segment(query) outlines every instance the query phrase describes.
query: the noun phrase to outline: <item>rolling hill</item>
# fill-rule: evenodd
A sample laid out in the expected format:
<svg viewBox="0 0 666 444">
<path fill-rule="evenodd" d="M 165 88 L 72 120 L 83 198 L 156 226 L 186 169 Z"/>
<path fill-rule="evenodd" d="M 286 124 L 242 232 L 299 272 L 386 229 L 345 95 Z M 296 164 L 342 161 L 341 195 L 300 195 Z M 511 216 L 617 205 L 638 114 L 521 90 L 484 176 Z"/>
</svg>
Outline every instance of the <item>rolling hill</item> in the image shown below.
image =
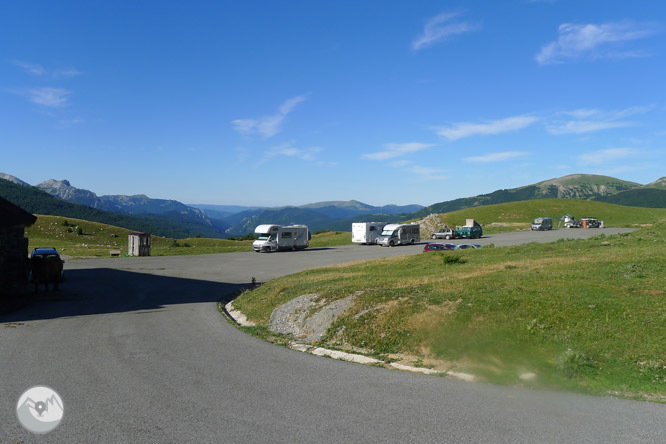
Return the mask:
<svg viewBox="0 0 666 444">
<path fill-rule="evenodd" d="M 148 215 L 137 215 L 119 214 L 101 210 L 84 205 L 71 203 L 53 196 L 32 186 L 19 185 L 4 179 L 0 179 L 0 196 L 34 214 L 65 216 L 112 225 L 132 230 L 148 232 L 155 235 L 178 238 L 193 237 L 197 235 L 211 237 L 223 237 L 220 231 L 202 222 L 197 222 L 183 218 L 178 214 Z"/>
<path fill-rule="evenodd" d="M 444 213 L 479 206 L 538 199 L 555 198 L 582 199 L 587 200 L 612 195 L 629 190 L 640 188 L 640 184 L 626 181 L 606 176 L 579 174 L 575 174 L 544 181 L 531 185 L 510 189 L 504 189 L 485 194 L 442 202 L 431 205 L 415 213 L 415 217 L 424 217 L 430 214 Z"/>
</svg>

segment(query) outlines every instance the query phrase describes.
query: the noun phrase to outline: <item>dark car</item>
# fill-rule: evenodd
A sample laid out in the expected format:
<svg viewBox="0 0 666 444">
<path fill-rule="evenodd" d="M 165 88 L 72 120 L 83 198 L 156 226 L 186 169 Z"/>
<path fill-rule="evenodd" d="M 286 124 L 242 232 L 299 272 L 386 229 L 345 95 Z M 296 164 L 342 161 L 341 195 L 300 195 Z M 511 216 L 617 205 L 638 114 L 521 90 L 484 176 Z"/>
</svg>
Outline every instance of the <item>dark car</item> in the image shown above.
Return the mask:
<svg viewBox="0 0 666 444">
<path fill-rule="evenodd" d="M 58 258 L 61 262 L 60 269 L 60 281 L 64 280 L 64 271 L 62 265 L 65 261 L 61 259 L 60 255 L 56 248 L 50 247 L 38 247 L 33 250 L 30 256 L 31 259 L 38 257 L 45 258 L 54 256 Z M 32 273 L 30 273 L 30 281 L 32 281 Z"/>
<path fill-rule="evenodd" d="M 452 250 L 456 249 L 454 244 L 442 243 L 429 243 L 424 246 L 423 252 L 436 251 L 443 251 Z"/>
</svg>

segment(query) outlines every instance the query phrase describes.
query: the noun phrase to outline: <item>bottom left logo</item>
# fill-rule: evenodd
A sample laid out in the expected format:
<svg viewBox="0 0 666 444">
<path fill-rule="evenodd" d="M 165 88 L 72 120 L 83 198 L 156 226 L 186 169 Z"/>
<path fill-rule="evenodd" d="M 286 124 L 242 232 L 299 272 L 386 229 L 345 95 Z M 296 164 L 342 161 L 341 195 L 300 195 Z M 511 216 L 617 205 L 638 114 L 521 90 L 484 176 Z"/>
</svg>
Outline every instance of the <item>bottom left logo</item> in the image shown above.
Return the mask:
<svg viewBox="0 0 666 444">
<path fill-rule="evenodd" d="M 45 386 L 34 386 L 25 391 L 19 398 L 16 409 L 18 420 L 23 427 L 30 432 L 37 434 L 45 434 L 55 429 L 60 423 L 64 414 L 64 407 L 63 402 L 59 394 L 49 387 Z"/>
</svg>

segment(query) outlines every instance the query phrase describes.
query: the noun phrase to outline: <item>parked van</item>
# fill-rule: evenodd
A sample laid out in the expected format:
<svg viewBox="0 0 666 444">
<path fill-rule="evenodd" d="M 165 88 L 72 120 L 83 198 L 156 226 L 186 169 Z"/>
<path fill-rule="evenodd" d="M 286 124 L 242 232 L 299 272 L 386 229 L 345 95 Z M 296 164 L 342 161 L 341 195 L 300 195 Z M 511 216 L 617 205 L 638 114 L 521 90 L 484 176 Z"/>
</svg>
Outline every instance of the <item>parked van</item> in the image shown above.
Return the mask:
<svg viewBox="0 0 666 444">
<path fill-rule="evenodd" d="M 352 223 L 352 243 L 369 244 L 375 244 L 378 237 L 380 237 L 386 223 L 382 222 L 362 222 L 358 223 Z"/>
<path fill-rule="evenodd" d="M 395 245 L 413 244 L 420 241 L 420 224 L 389 224 L 384 227 L 380 237 L 377 239 L 377 243 L 382 246 L 387 246 L 391 247 Z"/>
<path fill-rule="evenodd" d="M 259 235 L 258 239 L 253 242 L 253 249 L 257 252 L 272 252 L 282 250 L 289 250 L 304 249 L 308 247 L 311 236 L 307 226 L 303 225 L 282 226 L 276 225 L 264 224 L 256 227 L 255 234 Z"/>
<path fill-rule="evenodd" d="M 533 231 L 553 230 L 553 223 L 552 218 L 537 218 L 532 222 L 531 229 Z"/>
</svg>

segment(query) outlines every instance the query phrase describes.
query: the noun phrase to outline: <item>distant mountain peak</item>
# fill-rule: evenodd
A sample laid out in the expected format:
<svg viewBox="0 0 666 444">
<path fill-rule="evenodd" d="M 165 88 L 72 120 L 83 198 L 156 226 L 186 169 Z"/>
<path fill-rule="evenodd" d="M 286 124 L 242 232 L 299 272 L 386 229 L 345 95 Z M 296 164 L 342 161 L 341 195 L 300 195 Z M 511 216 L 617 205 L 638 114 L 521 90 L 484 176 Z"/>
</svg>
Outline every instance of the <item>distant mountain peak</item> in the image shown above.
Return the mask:
<svg viewBox="0 0 666 444">
<path fill-rule="evenodd" d="M 25 182 L 14 176 L 8 174 L 2 173 L 0 173 L 0 178 L 22 186 L 29 186 L 31 185 L 26 182 Z"/>
</svg>

